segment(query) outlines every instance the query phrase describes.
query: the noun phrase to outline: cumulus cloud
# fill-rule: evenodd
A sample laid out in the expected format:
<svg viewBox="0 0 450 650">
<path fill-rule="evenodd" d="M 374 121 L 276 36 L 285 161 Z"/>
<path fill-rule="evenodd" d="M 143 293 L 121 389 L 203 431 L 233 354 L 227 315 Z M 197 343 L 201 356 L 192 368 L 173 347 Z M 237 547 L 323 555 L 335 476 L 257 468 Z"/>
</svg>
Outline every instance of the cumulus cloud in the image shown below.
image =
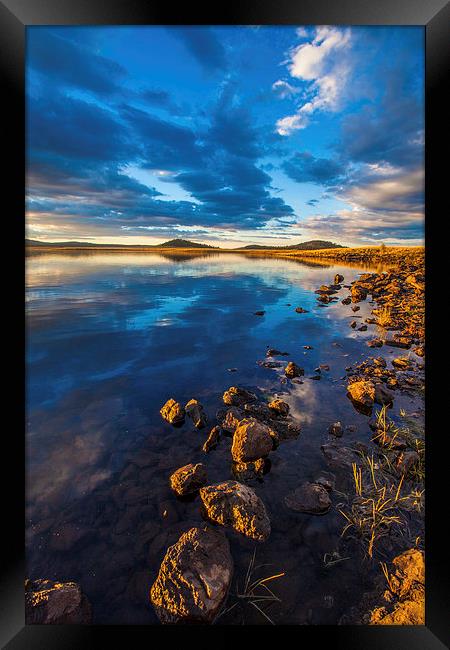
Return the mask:
<svg viewBox="0 0 450 650">
<path fill-rule="evenodd" d="M 348 64 L 341 54 L 350 47 L 350 30 L 326 26 L 316 28 L 313 40 L 299 45 L 291 50 L 288 69 L 292 77 L 307 82 L 308 101 L 299 107 L 295 114 L 280 118 L 276 125 L 279 135 L 287 136 L 296 130 L 304 128 L 308 125 L 311 115 L 319 110 L 333 111 L 337 109 L 340 97 L 345 85 L 349 72 Z"/>
</svg>

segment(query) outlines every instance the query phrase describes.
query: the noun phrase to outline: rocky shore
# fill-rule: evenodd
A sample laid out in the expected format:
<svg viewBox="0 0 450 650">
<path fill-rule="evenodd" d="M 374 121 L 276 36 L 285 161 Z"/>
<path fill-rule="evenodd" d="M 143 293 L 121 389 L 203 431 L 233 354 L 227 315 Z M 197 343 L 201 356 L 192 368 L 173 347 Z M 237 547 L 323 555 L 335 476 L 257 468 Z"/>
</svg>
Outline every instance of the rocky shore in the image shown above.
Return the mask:
<svg viewBox="0 0 450 650">
<path fill-rule="evenodd" d="M 416 508 L 413 495 L 418 503 L 424 480 L 425 432 L 414 433 L 397 427 L 388 415 L 400 395 L 423 396 L 425 347 L 424 304 L 425 285 L 423 249 L 387 253 L 365 249 L 335 249 L 319 253 L 325 259 L 354 262 L 382 262 L 391 268 L 386 271 L 363 273 L 349 285 L 340 273 L 315 290 L 316 302 L 332 315 L 333 305 L 343 305 L 351 317 L 352 336 L 360 337 L 365 359 L 346 367 L 342 388 L 342 400 L 350 400 L 357 413 L 365 416 L 372 441 L 350 444 L 345 441 L 353 426 L 331 420 L 325 431 L 330 439 L 319 447 L 332 472 L 317 472 L 307 480 L 299 475 L 296 487 L 285 490 L 279 503 L 296 517 L 329 518 L 332 511 L 343 514 L 343 535 L 358 529 L 357 515 L 363 517 L 366 504 L 377 495 L 374 485 L 399 508 Z M 256 387 L 231 385 L 217 401 L 215 418 L 195 396 L 186 403 L 170 395 L 159 411 L 167 429 L 177 434 L 187 420 L 202 438 L 203 462 L 187 457 L 166 477 L 174 500 L 183 500 L 202 517 L 203 525 L 181 525 L 178 540 L 167 548 L 156 575 L 142 577 L 148 599 L 162 624 L 214 623 L 226 606 L 235 570 L 230 541 L 242 538 L 258 545 L 270 542 L 274 512 L 270 512 L 257 490 L 261 482 L 275 480 L 271 464 L 282 446 L 302 435 L 301 424 L 287 402 L 275 393 L 262 396 Z M 360 608 L 342 617 L 340 623 L 389 624 L 418 624 L 423 621 L 423 550 L 410 547 L 394 559 L 390 574 L 386 565 L 374 589 Z M 92 619 L 91 607 L 77 582 L 59 583 L 39 580 L 26 582 L 27 623 L 89 623 Z M 320 381 L 330 370 L 328 363 L 320 365 L 307 377 L 299 356 L 269 347 L 257 365 L 277 373 L 287 389 L 311 380 Z M 396 510 L 372 522 L 367 534 L 361 527 L 356 537 L 364 543 L 370 561 L 377 545 L 403 516 Z M 209 479 L 208 460 L 225 446 L 230 464 L 224 464 L 220 481 Z M 336 487 L 337 475 L 355 476 L 355 498 L 347 494 L 345 501 Z M 358 313 L 362 302 L 371 304 L 371 314 L 362 322 Z M 383 351 L 394 348 L 399 353 L 389 363 L 383 356 Z M 300 320 L 309 312 L 301 307 L 294 308 Z M 389 582 L 389 594 L 381 590 L 382 579 Z M 170 502 L 162 511 L 162 517 L 170 517 Z"/>
</svg>

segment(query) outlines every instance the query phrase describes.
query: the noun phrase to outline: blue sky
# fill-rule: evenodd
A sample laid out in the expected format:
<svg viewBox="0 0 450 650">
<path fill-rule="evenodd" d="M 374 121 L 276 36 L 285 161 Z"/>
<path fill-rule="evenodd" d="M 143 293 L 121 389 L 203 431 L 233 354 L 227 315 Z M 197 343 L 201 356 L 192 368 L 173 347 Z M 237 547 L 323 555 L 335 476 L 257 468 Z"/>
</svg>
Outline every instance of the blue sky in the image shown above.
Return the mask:
<svg viewBox="0 0 450 650">
<path fill-rule="evenodd" d="M 313 239 L 326 239 L 348 245 L 423 244 L 424 216 L 424 36 L 422 27 L 242 26 L 214 27 L 41 27 L 27 27 L 27 237 L 47 241 L 80 241 L 153 244 L 176 237 L 231 247 L 250 243 L 285 245 Z"/>
</svg>

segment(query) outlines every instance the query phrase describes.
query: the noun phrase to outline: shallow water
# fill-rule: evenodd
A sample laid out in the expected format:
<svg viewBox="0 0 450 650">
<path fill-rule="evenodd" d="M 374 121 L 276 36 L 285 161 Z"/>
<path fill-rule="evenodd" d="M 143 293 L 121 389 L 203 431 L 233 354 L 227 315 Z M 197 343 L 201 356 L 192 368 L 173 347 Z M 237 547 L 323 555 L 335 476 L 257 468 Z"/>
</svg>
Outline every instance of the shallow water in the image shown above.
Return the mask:
<svg viewBox="0 0 450 650">
<path fill-rule="evenodd" d="M 249 387 L 265 398 L 279 395 L 290 404 L 292 414 L 303 425 L 300 438 L 283 443 L 270 457 L 272 470 L 252 486 L 266 504 L 273 525 L 269 541 L 257 545 L 256 564 L 267 564 L 256 577 L 286 572 L 272 587 L 282 600 L 270 608 L 270 617 L 278 624 L 333 624 L 366 591 L 379 564 L 360 558 L 357 548 L 339 538 L 344 522 L 336 507 L 352 481 L 349 471 L 328 467 L 319 445 L 331 441 L 326 429 L 335 420 L 358 427 L 354 433 L 346 433 L 340 443 L 346 446 L 359 440 L 371 445 L 367 417 L 358 413 L 346 397 L 345 368 L 373 353 L 391 359 L 399 353 L 391 348 L 369 351 L 364 342 L 376 334 L 372 325 L 363 333 L 349 328 L 352 319 L 363 323 L 373 306 L 364 300 L 357 314 L 339 301 L 320 308 L 313 291 L 341 272 L 347 285 L 367 268 L 304 264 L 298 261 L 227 254 L 175 257 L 152 254 L 63 254 L 33 255 L 27 259 L 27 568 L 28 577 L 78 581 L 93 605 L 95 623 L 157 624 L 157 619 L 147 599 L 164 553 L 185 529 L 202 522 L 198 500 L 178 501 L 168 487 L 168 476 L 187 462 L 204 462 L 211 483 L 231 478 L 230 438 L 222 438 L 218 448 L 206 455 L 201 449 L 210 427 L 198 432 L 188 421 L 178 429 L 162 421 L 158 411 L 170 396 L 184 404 L 194 396 L 205 406 L 211 426 L 223 392 L 231 385 Z M 322 469 L 336 473 L 337 481 L 331 512 L 323 516 L 294 513 L 285 507 L 283 497 L 306 480 L 314 480 Z M 258 367 L 257 360 L 264 359 L 267 346 L 290 352 L 282 361 L 292 360 L 306 369 L 302 385 L 286 381 L 282 371 Z M 235 579 L 240 587 L 256 544 L 228 531 L 235 567 Z M 237 607 L 218 622 L 229 624 L 268 622 L 255 609 Z M 393 413 L 418 410 L 417 398 L 397 396 Z M 326 569 L 323 555 L 337 551 L 350 558 Z M 318 364 L 330 364 L 319 382 L 311 379 Z M 297 314 L 294 307 L 301 306 L 310 313 Z M 344 287 L 338 294 L 340 299 L 349 294 Z M 253 315 L 256 310 L 265 310 L 264 316 Z"/>
</svg>

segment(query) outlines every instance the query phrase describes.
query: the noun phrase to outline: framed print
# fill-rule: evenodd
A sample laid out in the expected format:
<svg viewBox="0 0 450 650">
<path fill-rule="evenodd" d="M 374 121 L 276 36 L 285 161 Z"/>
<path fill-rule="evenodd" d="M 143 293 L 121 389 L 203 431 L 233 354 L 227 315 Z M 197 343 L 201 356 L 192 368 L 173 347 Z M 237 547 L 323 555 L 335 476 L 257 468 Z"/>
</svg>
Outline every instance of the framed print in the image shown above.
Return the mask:
<svg viewBox="0 0 450 650">
<path fill-rule="evenodd" d="M 2 643 L 7 649 L 97 647 L 112 638 L 141 645 L 143 633 L 209 644 L 231 639 L 235 625 L 269 637 L 285 627 L 314 645 L 330 632 L 334 646 L 345 648 L 443 649 L 448 641 L 448 583 L 445 570 L 446 444 L 443 382 L 437 379 L 446 347 L 437 311 L 445 302 L 444 239 L 438 194 L 446 185 L 438 155 L 444 153 L 444 74 L 448 60 L 448 5 L 441 1 L 421 2 L 261 3 L 228 3 L 214 12 L 149 3 L 8 2 L 1 5 L 6 121 L 14 143 L 8 150 L 8 212 L 21 252 L 25 235 L 24 273 L 7 273 L 12 302 L 25 317 L 24 372 L 10 401 L 18 422 L 25 413 L 25 431 L 15 431 L 5 463 L 18 468 L 4 493 L 11 546 L 2 581 Z"/>
</svg>

